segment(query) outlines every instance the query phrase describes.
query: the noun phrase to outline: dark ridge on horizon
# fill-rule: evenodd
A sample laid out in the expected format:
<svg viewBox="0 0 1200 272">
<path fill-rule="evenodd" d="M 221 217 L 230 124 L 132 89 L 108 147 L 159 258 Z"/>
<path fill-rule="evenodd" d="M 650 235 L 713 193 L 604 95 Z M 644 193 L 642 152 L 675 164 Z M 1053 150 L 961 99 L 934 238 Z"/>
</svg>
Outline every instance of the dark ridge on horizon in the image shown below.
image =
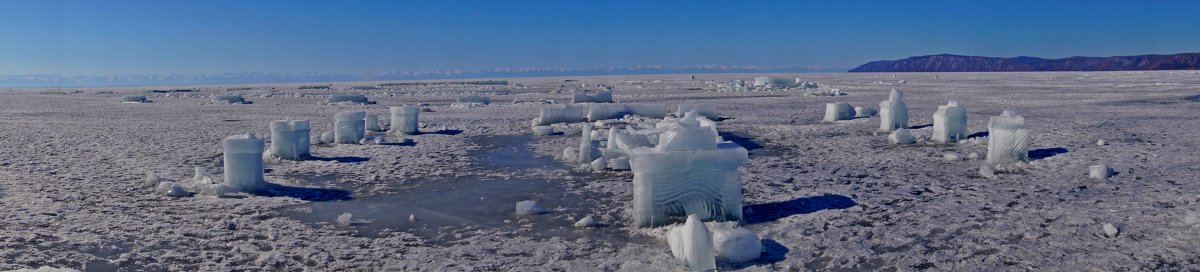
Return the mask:
<svg viewBox="0 0 1200 272">
<path fill-rule="evenodd" d="M 1048 59 L 1023 56 L 1008 58 L 943 54 L 911 57 L 899 60 L 872 61 L 850 70 L 847 72 L 1029 72 L 1052 71 L 1137 71 L 1160 70 L 1200 70 L 1200 53 L 1180 53 L 1182 54 L 1159 55 L 1155 54 L 1131 56 L 1093 57 L 1083 57 L 1079 56 L 1056 59 Z"/>
</svg>

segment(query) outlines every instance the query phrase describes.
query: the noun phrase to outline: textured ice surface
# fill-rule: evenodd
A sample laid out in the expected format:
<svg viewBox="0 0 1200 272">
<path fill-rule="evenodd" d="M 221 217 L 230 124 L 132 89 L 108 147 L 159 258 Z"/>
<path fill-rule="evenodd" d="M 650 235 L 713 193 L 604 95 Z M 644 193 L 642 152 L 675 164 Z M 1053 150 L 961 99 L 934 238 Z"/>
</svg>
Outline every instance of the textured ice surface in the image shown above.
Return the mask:
<svg viewBox="0 0 1200 272">
<path fill-rule="evenodd" d="M 747 229 L 728 224 L 715 224 L 710 230 L 712 234 L 712 238 L 716 254 L 716 258 L 725 262 L 734 263 L 740 263 L 750 261 L 759 258 L 762 252 L 762 243 L 758 236 L 753 232 Z"/>
<path fill-rule="evenodd" d="M 365 129 L 369 131 L 377 131 L 375 132 L 383 131 L 379 122 L 378 115 L 374 114 L 366 114 L 364 119 L 365 125 Z"/>
<path fill-rule="evenodd" d="M 911 134 L 908 129 L 902 129 L 898 129 L 889 134 L 888 139 L 891 144 L 911 144 L 915 143 L 915 138 Z"/>
<path fill-rule="evenodd" d="M 565 105 L 561 107 L 545 108 L 541 109 L 537 118 L 533 119 L 533 126 L 556 124 L 554 123 L 567 123 L 582 122 L 586 120 L 583 108 L 579 106 Z"/>
<path fill-rule="evenodd" d="M 838 102 L 836 103 L 826 103 L 826 108 L 825 115 L 823 119 L 824 122 L 833 122 L 841 120 L 848 120 L 852 119 L 856 116 L 855 111 L 853 107 L 847 103 L 843 102 Z"/>
<path fill-rule="evenodd" d="M 934 142 L 947 143 L 955 142 L 961 139 L 965 139 L 969 133 L 967 129 L 967 113 L 965 108 L 958 106 L 956 101 L 950 100 L 947 105 L 939 106 L 933 117 L 933 134 L 931 138 Z"/>
<path fill-rule="evenodd" d="M 391 123 L 391 133 L 413 135 L 418 133 L 418 127 L 419 113 L 421 110 L 421 106 L 396 106 L 390 107 Z"/>
<path fill-rule="evenodd" d="M 694 215 L 688 215 L 685 223 L 670 230 L 668 234 L 668 243 L 671 250 L 672 254 L 679 263 L 691 271 L 708 271 L 716 269 L 716 251 L 713 244 L 712 235 L 706 226 L 699 217 Z"/>
<path fill-rule="evenodd" d="M 891 131 L 902 128 L 909 128 L 908 121 L 909 117 L 906 103 L 903 100 L 903 94 L 900 90 L 892 89 L 889 94 L 889 99 L 881 102 L 880 105 L 879 115 L 881 120 L 880 131 L 890 132 Z"/>
<path fill-rule="evenodd" d="M 344 111 L 336 114 L 335 117 L 335 143 L 340 144 L 360 144 L 366 135 L 365 126 L 365 113 L 360 111 Z"/>
<path fill-rule="evenodd" d="M 987 162 L 991 164 L 1008 164 L 1020 162 L 1027 162 L 1029 159 L 1029 133 L 1025 126 L 1024 118 L 1009 110 L 1005 110 L 1000 116 L 990 118 L 988 125 L 989 130 L 988 145 Z"/>
<path fill-rule="evenodd" d="M 367 98 L 366 96 L 359 94 L 333 94 L 328 97 L 325 103 L 330 104 L 373 104 Z"/>
<path fill-rule="evenodd" d="M 599 90 L 601 91 L 589 92 L 577 91 L 573 92 L 572 97 L 572 103 L 613 103 L 612 90 Z"/>
<path fill-rule="evenodd" d="M 633 216 L 635 225 L 643 227 L 663 225 L 693 213 L 705 220 L 738 221 L 742 219 L 741 200 L 742 181 L 738 167 L 748 161 L 746 149 L 732 142 L 716 143 L 713 130 L 679 121 L 673 128 L 659 135 L 659 144 L 655 149 L 639 148 L 631 151 L 630 163 L 634 176 Z"/>
<path fill-rule="evenodd" d="M 680 103 L 676 112 L 676 116 L 683 116 L 689 112 L 694 111 L 698 114 L 707 118 L 712 119 L 718 119 L 719 115 L 716 103 Z"/>
<path fill-rule="evenodd" d="M 271 122 L 270 126 L 271 132 L 271 141 L 270 148 L 268 152 L 269 156 L 280 159 L 293 160 L 302 160 L 310 155 L 310 132 L 311 128 L 308 120 L 279 120 Z"/>
<path fill-rule="evenodd" d="M 230 136 L 223 140 L 225 182 L 242 192 L 253 193 L 264 193 L 269 184 L 264 177 L 263 155 L 265 144 L 263 140 L 259 139 L 252 134 Z"/>
</svg>

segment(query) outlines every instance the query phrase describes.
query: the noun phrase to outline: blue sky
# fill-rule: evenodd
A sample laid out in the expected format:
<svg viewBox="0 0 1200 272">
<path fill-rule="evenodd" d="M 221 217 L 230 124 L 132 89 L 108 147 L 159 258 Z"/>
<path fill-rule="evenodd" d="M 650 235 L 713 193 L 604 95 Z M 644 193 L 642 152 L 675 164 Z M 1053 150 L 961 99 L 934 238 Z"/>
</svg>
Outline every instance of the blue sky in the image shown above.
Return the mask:
<svg viewBox="0 0 1200 272">
<path fill-rule="evenodd" d="M 539 67 L 548 68 L 587 68 L 650 65 L 693 65 L 818 66 L 851 67 L 870 61 L 942 53 L 995 56 L 1065 57 L 1200 52 L 1200 1 L 388 1 L 223 1 L 124 0 L 110 1 L 1 0 L 0 5 L 0 75 L 27 74 L 83 75 L 167 74 L 207 74 L 239 72 L 374 74 L 389 71 L 403 71 Z"/>
</svg>

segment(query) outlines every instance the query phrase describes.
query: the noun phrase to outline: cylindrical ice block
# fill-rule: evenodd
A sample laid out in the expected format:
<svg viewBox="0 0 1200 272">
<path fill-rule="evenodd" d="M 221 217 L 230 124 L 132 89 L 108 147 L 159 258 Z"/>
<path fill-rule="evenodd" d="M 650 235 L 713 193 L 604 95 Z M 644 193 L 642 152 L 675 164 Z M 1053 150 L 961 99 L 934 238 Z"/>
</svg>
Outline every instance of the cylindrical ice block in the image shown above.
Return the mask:
<svg viewBox="0 0 1200 272">
<path fill-rule="evenodd" d="M 356 111 L 346 111 L 344 112 L 340 112 L 335 115 L 335 143 L 340 144 L 359 144 L 365 137 L 365 113 Z"/>
<path fill-rule="evenodd" d="M 413 135 L 418 133 L 418 115 L 421 109 L 419 106 L 398 106 L 390 108 L 391 118 L 391 133 L 399 133 Z"/>
<path fill-rule="evenodd" d="M 252 134 L 230 136 L 223 140 L 225 182 L 243 192 L 252 193 L 260 193 L 266 190 L 268 185 L 263 175 L 264 169 L 262 156 L 265 145 L 263 141 Z"/>
<path fill-rule="evenodd" d="M 307 120 L 278 120 L 271 123 L 271 128 L 272 136 L 269 154 L 274 157 L 289 160 L 301 160 L 309 155 L 309 138 L 310 128 Z"/>
</svg>

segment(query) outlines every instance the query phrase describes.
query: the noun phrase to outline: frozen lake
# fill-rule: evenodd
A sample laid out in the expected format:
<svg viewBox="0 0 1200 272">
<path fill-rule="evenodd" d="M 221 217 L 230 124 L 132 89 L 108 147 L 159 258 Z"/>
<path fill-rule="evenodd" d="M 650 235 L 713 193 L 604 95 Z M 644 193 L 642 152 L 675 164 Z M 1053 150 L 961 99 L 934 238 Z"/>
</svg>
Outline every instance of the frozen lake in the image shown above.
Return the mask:
<svg viewBox="0 0 1200 272">
<path fill-rule="evenodd" d="M 0 245 L 0 269 L 52 266 L 94 271 L 123 270 L 505 271 L 514 270 L 613 271 L 678 271 L 663 236 L 665 229 L 631 228 L 632 174 L 627 172 L 596 173 L 555 160 L 566 147 L 579 145 L 578 125 L 558 127 L 565 134 L 532 138 L 529 124 L 541 108 L 569 103 L 572 87 L 613 85 L 615 101 L 638 103 L 714 102 L 728 119 L 716 124 L 724 137 L 750 149 L 749 163 L 741 168 L 746 227 L 763 238 L 764 256 L 746 264 L 722 264 L 722 270 L 767 271 L 1198 270 L 1200 261 L 1200 146 L 1193 137 L 1200 126 L 1200 72 L 1170 72 L 779 74 L 771 76 L 808 80 L 848 94 L 834 97 L 810 96 L 798 91 L 746 92 L 706 92 L 704 88 L 733 79 L 752 80 L 752 74 L 672 75 L 508 79 L 525 87 L 419 85 L 377 90 L 299 90 L 300 83 L 241 86 L 187 86 L 191 93 L 144 93 L 145 88 L 79 89 L 79 93 L 38 94 L 46 90 L 0 90 Z M 152 172 L 177 180 L 188 179 L 199 165 L 219 176 L 223 160 L 220 139 L 249 132 L 268 136 L 270 120 L 310 119 L 314 135 L 332 130 L 335 112 L 364 111 L 386 120 L 387 106 L 426 103 L 430 111 L 420 113 L 420 135 L 390 136 L 385 145 L 313 145 L 314 160 L 267 162 L 266 180 L 287 188 L 278 197 L 172 197 L 158 194 L 145 177 Z M 933 113 L 950 99 L 967 109 L 967 132 L 976 137 L 986 134 L 988 118 L 1010 108 L 1026 118 L 1032 160 L 1027 166 L 998 172 L 993 179 L 980 175 L 986 143 L 892 145 L 879 129 L 879 117 L 823 123 L 826 102 L 876 108 L 892 88 L 903 89 L 914 136 L 930 136 Z M 472 108 L 449 107 L 463 93 L 500 91 L 488 106 Z M 321 105 L 332 93 L 358 93 L 378 103 L 370 105 Z M 530 216 L 513 215 L 515 201 L 536 199 L 550 213 Z M 250 105 L 212 105 L 212 95 L 244 94 Z M 1110 164 L 1117 174 L 1103 181 L 1089 178 L 1090 165 Z M 570 225 L 590 214 L 600 226 L 578 230 Z M 146 95 L 153 103 L 121 104 L 122 95 Z M 347 227 L 334 222 L 346 211 L 358 222 Z M 1104 223 L 1120 230 L 1114 238 L 1104 235 Z M 381 83 L 334 83 L 335 89 Z"/>
</svg>

